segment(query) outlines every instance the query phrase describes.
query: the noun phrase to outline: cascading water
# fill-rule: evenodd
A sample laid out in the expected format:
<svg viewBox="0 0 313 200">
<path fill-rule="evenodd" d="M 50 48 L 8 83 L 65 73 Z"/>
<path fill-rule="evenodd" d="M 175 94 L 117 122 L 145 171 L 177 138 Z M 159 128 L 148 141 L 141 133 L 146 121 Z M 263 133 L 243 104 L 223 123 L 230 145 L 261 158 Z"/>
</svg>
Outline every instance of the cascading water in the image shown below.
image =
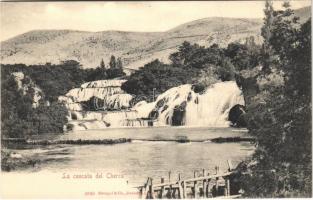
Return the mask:
<svg viewBox="0 0 313 200">
<path fill-rule="evenodd" d="M 186 116 L 185 125 L 190 126 L 229 126 L 228 115 L 231 108 L 237 104 L 244 105 L 244 99 L 241 91 L 235 82 L 222 82 L 214 84 L 210 89 L 209 87 L 203 95 L 193 93 L 191 100 L 187 103 L 186 110 Z"/>
<path fill-rule="evenodd" d="M 207 88 L 203 95 L 194 92 L 191 85 L 187 84 L 172 88 L 168 90 L 164 93 L 158 96 L 157 100 L 151 103 L 139 102 L 134 108 L 139 112 L 139 117 L 149 117 L 153 111 L 157 117 L 156 125 L 174 125 L 197 126 L 229 126 L 228 115 L 230 109 L 237 104 L 244 105 L 244 101 L 241 90 L 238 87 L 235 82 L 231 81 L 223 82 L 217 83 Z"/>
<path fill-rule="evenodd" d="M 100 80 L 98 81 L 88 82 L 81 85 L 81 87 L 72 89 L 64 96 L 59 96 L 59 101 L 64 102 L 68 110 L 83 111 L 82 103 L 88 101 L 92 98 L 97 98 L 103 100 L 103 106 L 99 108 L 99 105 L 95 105 L 99 110 L 112 109 L 131 108 L 130 102 L 133 98 L 131 94 L 126 94 L 121 88 L 122 83 L 126 80 Z M 94 103 L 97 104 L 96 100 Z"/>
<path fill-rule="evenodd" d="M 241 92 L 236 83 L 232 81 L 224 82 L 220 82 L 208 87 L 203 94 L 195 93 L 192 88 L 192 85 L 188 84 L 172 88 L 158 96 L 155 102 L 148 103 L 143 100 L 131 108 L 131 104 L 132 96 L 122 91 L 120 87 L 124 80 L 104 80 L 85 83 L 79 88 L 72 89 L 64 96 L 59 98 L 59 100 L 65 102 L 67 107 L 71 114 L 71 119 L 70 124 L 74 125 L 74 130 L 80 130 L 113 127 L 136 126 L 148 126 L 151 119 L 153 122 L 153 126 L 175 125 L 194 126 L 209 126 L 213 127 L 222 126 L 229 126 L 228 115 L 231 108 L 237 104 L 244 105 L 244 100 Z M 90 100 L 92 97 L 96 97 L 104 101 L 106 108 L 111 110 L 91 111 L 83 111 L 82 102 Z"/>
<path fill-rule="evenodd" d="M 121 88 L 122 83 L 126 80 L 101 80 L 84 83 L 79 88 L 75 88 L 71 90 L 64 96 L 59 96 L 59 101 L 65 103 L 66 106 L 70 113 L 69 122 L 72 126 L 73 130 L 79 130 L 94 129 L 110 127 L 135 126 L 144 126 L 144 122 L 139 119 L 137 115 L 137 111 L 130 110 L 131 105 L 130 103 L 133 98 L 133 96 L 124 92 Z M 92 106 L 94 111 L 86 110 L 86 106 Z"/>
</svg>

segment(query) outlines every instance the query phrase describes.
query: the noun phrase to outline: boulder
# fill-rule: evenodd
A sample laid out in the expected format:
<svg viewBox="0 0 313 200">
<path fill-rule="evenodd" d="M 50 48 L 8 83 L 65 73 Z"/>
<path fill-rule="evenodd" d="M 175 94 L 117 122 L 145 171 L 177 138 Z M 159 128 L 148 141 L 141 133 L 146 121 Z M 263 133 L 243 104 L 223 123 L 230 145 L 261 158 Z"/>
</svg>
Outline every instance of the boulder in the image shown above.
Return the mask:
<svg viewBox="0 0 313 200">
<path fill-rule="evenodd" d="M 187 102 L 185 101 L 183 101 L 180 105 L 176 105 L 173 112 L 171 123 L 171 125 L 176 126 L 186 125 L 185 124 L 185 118 Z"/>
<path fill-rule="evenodd" d="M 231 121 L 232 125 L 236 127 L 246 127 L 245 114 L 245 106 L 238 104 L 231 108 L 228 116 L 228 120 Z"/>
</svg>

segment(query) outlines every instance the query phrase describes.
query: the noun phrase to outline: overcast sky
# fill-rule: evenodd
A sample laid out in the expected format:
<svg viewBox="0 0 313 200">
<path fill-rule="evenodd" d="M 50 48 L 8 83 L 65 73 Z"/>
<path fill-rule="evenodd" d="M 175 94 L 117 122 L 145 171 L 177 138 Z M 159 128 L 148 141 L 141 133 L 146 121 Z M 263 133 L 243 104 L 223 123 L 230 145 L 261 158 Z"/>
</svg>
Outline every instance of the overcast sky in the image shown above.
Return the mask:
<svg viewBox="0 0 313 200">
<path fill-rule="evenodd" d="M 224 17 L 263 18 L 264 1 L 240 1 L 226 2 L 220 1 L 196 2 L 192 2 L 41 2 L 37 3 L 33 2 L 21 2 L 17 3 L 9 2 L 0 2 L 1 8 L 0 40 L 2 41 L 25 32 L 36 29 L 69 29 L 91 31 L 118 30 L 127 31 L 165 31 L 183 23 L 198 19 L 217 16 Z M 310 0 L 290 1 L 293 8 L 298 8 L 311 5 Z M 281 7 L 282 1 L 274 2 L 274 7 L 278 8 Z"/>
</svg>

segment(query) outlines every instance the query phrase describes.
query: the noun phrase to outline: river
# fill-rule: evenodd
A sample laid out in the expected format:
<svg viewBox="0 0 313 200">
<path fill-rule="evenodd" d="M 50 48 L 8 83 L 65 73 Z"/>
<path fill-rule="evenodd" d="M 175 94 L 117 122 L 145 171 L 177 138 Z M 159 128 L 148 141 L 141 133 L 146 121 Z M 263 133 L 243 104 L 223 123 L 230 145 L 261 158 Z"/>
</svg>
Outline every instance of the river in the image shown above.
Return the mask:
<svg viewBox="0 0 313 200">
<path fill-rule="evenodd" d="M 177 174 L 181 173 L 183 178 L 192 177 L 195 170 L 201 171 L 205 169 L 213 171 L 215 166 L 219 166 L 221 171 L 227 170 L 227 160 L 232 160 L 234 166 L 254 152 L 254 145 L 248 142 L 228 143 L 213 143 L 205 140 L 220 137 L 226 137 L 247 136 L 245 129 L 194 127 L 195 128 L 177 127 L 157 127 L 147 128 L 110 128 L 102 130 L 91 130 L 71 132 L 60 136 L 53 136 L 59 139 L 67 139 L 71 140 L 82 139 L 131 138 L 133 142 L 129 143 L 110 145 L 60 145 L 40 146 L 24 149 L 15 149 L 17 153 L 35 158 L 42 161 L 34 167 L 19 170 L 28 173 L 49 171 L 50 172 L 82 172 L 95 173 L 100 171 L 110 176 L 109 174 L 121 177 L 127 182 L 133 185 L 142 185 L 149 176 L 158 180 L 162 177 L 168 177 L 168 172 L 171 171 L 172 179 L 176 179 Z M 201 142 L 180 143 L 168 141 L 143 141 L 147 139 L 160 140 L 173 139 L 184 136 L 191 140 L 203 141 Z"/>
</svg>

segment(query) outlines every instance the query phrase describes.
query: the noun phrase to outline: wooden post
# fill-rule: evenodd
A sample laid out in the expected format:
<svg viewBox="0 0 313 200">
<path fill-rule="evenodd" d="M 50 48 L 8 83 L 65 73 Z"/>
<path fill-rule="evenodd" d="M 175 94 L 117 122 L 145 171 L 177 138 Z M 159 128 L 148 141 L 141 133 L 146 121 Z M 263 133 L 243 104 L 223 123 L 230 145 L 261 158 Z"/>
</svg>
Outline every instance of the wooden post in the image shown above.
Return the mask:
<svg viewBox="0 0 313 200">
<path fill-rule="evenodd" d="M 184 198 L 187 198 L 187 190 L 186 181 L 183 181 L 183 194 Z"/>
<path fill-rule="evenodd" d="M 197 187 L 197 181 L 194 181 L 194 198 L 198 199 L 196 198 L 198 198 L 197 195 L 198 188 Z M 196 178 L 196 171 L 194 171 L 194 178 Z"/>
<path fill-rule="evenodd" d="M 219 172 L 219 167 L 217 166 L 215 168 L 216 172 L 216 176 Z"/>
<path fill-rule="evenodd" d="M 179 193 L 179 198 L 182 199 L 184 198 L 182 184 L 181 178 L 181 174 L 179 172 L 178 177 L 178 185 L 179 189 L 178 187 Z"/>
<path fill-rule="evenodd" d="M 234 168 L 231 160 L 227 160 L 228 168 L 228 170 L 229 172 L 233 170 Z"/>
<path fill-rule="evenodd" d="M 140 193 L 139 198 L 141 199 L 143 195 L 143 187 L 141 186 L 139 190 L 139 195 Z"/>
<path fill-rule="evenodd" d="M 217 197 L 219 193 L 219 182 L 218 184 L 219 177 L 216 177 L 216 193 Z"/>
<path fill-rule="evenodd" d="M 146 199 L 147 197 L 147 193 L 149 189 L 149 185 L 150 179 L 149 176 L 146 183 L 142 189 L 142 194 L 141 199 Z"/>
<path fill-rule="evenodd" d="M 230 180 L 228 176 L 225 180 L 225 184 L 226 192 L 227 190 L 226 196 L 230 196 Z"/>
<path fill-rule="evenodd" d="M 170 170 L 168 174 L 169 184 L 171 181 L 171 171 Z"/>
<path fill-rule="evenodd" d="M 176 198 L 176 188 L 173 188 L 172 191 L 173 191 L 171 195 L 171 198 Z"/>
<path fill-rule="evenodd" d="M 164 186 L 162 186 L 161 189 L 159 197 L 161 200 L 164 194 L 164 190 L 165 192 Z M 164 183 L 164 179 L 162 176 L 161 181 L 161 183 Z"/>
<path fill-rule="evenodd" d="M 209 189 L 210 185 L 210 179 L 207 179 L 206 193 L 206 197 L 209 197 L 209 191 L 210 187 Z M 208 176 L 211 174 L 207 173 L 207 177 Z"/>
<path fill-rule="evenodd" d="M 210 195 L 210 183 L 211 179 L 208 179 L 207 182 L 206 193 L 206 197 L 209 198 L 210 197 L 209 193 Z M 208 175 L 209 177 L 209 174 Z M 212 194 L 211 195 L 212 197 Z"/>
<path fill-rule="evenodd" d="M 206 198 L 207 197 L 206 194 L 206 179 L 203 179 L 203 197 Z M 205 175 L 206 172 L 204 168 L 203 171 L 203 177 L 205 177 L 206 173 Z"/>
<path fill-rule="evenodd" d="M 172 198 L 172 185 L 169 185 L 168 194 L 169 194 L 169 198 Z M 171 171 L 169 171 L 168 176 L 169 184 L 171 181 Z"/>
<path fill-rule="evenodd" d="M 153 183 L 153 179 L 151 177 L 150 180 L 150 184 L 149 188 L 150 192 L 150 198 L 153 199 L 155 198 L 154 193 Z"/>
<path fill-rule="evenodd" d="M 224 196 L 228 196 L 227 183 L 227 177 L 223 177 L 225 182 L 224 192 Z"/>
</svg>

